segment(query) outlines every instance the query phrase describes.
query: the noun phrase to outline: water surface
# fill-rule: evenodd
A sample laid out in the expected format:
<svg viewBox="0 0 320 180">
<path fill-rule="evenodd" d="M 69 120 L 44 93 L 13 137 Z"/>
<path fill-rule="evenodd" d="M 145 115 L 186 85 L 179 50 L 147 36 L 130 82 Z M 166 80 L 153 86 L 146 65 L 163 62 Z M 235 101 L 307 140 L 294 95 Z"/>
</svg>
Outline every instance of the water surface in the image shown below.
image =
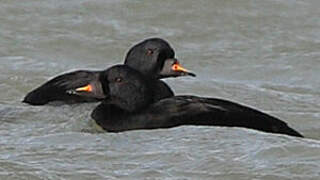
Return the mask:
<svg viewBox="0 0 320 180">
<path fill-rule="evenodd" d="M 320 50 L 320 3 L 316 0 L 268 0 L 262 1 L 244 0 L 210 1 L 212 0 L 184 1 L 98 0 L 41 0 L 31 0 L 22 2 L 17 0 L 2 0 L 0 4 L 0 130 L 0 179 L 222 179 L 318 179 L 320 175 L 320 123 L 319 119 L 320 93 L 319 64 Z M 177 58 L 188 68 L 197 73 L 197 78 L 186 77 L 165 80 L 177 94 L 190 94 L 224 98 L 257 108 L 282 119 L 307 137 L 303 139 L 281 135 L 274 135 L 241 128 L 205 127 L 181 127 L 169 129 L 132 131 L 115 134 L 97 132 L 90 118 L 90 112 L 97 104 L 90 104 L 34 107 L 22 104 L 21 100 L 27 92 L 58 74 L 78 69 L 103 69 L 117 63 L 122 63 L 126 52 L 132 45 L 148 37 L 160 37 L 169 41 L 175 49 Z"/>
</svg>

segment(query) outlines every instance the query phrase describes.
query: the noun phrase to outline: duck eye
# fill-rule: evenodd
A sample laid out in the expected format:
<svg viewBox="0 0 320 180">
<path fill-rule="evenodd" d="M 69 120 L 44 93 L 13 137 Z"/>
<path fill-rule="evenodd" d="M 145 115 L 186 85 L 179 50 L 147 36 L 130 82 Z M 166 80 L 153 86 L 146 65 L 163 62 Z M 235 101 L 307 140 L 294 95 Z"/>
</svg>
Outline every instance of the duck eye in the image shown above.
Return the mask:
<svg viewBox="0 0 320 180">
<path fill-rule="evenodd" d="M 151 55 L 152 55 L 154 51 L 151 49 L 147 49 L 146 55 L 150 56 Z"/>
<path fill-rule="evenodd" d="M 116 83 L 122 82 L 122 78 L 121 77 L 117 77 L 116 79 L 115 77 L 115 82 L 118 82 Z"/>
</svg>

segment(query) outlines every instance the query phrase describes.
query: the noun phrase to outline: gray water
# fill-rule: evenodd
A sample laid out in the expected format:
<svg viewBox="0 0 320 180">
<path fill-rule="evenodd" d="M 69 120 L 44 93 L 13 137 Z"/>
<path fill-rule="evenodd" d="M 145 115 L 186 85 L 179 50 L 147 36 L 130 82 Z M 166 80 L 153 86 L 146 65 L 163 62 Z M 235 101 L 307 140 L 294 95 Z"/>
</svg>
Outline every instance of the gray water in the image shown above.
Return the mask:
<svg viewBox="0 0 320 180">
<path fill-rule="evenodd" d="M 0 175 L 0 179 L 180 179 L 236 179 L 320 179 L 320 80 L 319 76 L 320 64 L 320 0 L 224 0 L 145 1 L 139 0 L 31 0 L 27 1 L 13 0 L 0 0 Z M 149 37 L 160 37 L 169 41 L 175 49 L 177 57 L 183 65 L 197 73 L 197 78 L 185 77 L 165 80 L 177 94 L 188 94 L 224 98 L 256 108 L 280 118 L 307 137 L 304 139 L 260 132 L 241 128 L 209 127 L 196 127 L 186 126 L 169 129 L 132 131 L 116 134 L 99 132 L 90 120 L 90 112 L 98 104 L 92 104 L 33 107 L 20 103 L 26 93 L 56 75 L 77 69 L 103 69 L 117 63 L 122 63 L 126 52 L 132 45 Z"/>
</svg>

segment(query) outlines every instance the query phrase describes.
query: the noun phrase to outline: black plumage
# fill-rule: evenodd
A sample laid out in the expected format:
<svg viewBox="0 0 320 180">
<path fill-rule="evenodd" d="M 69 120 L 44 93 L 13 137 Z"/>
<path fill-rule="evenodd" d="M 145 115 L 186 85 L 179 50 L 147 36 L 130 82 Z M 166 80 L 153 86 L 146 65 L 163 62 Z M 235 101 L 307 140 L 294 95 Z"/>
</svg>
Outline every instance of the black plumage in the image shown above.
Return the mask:
<svg viewBox="0 0 320 180">
<path fill-rule="evenodd" d="M 183 125 L 201 125 L 216 126 L 239 127 L 248 128 L 271 133 L 287 134 L 293 136 L 303 137 L 300 133 L 290 127 L 283 121 L 275 117 L 249 107 L 233 102 L 226 100 L 214 98 L 208 98 L 193 96 L 175 96 L 162 99 L 158 101 L 154 101 L 152 97 L 154 93 L 154 88 L 151 81 L 147 79 L 140 73 L 125 65 L 117 65 L 103 72 L 103 74 L 100 78 L 105 90 L 107 90 L 108 97 L 99 105 L 95 108 L 91 115 L 98 125 L 107 131 L 112 132 L 119 132 L 129 130 L 144 129 L 168 128 Z"/>
</svg>

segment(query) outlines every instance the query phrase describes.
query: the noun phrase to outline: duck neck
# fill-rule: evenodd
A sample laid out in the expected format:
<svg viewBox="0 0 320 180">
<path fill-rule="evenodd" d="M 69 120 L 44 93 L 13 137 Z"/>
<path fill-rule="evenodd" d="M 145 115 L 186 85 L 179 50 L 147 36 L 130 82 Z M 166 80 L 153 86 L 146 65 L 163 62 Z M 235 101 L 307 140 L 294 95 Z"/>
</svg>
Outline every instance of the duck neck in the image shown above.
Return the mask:
<svg viewBox="0 0 320 180">
<path fill-rule="evenodd" d="M 139 91 L 135 91 L 128 93 L 124 93 L 122 97 L 110 97 L 108 101 L 109 101 L 109 104 L 111 104 L 116 107 L 122 110 L 130 113 L 134 113 L 139 112 L 146 108 L 147 107 L 152 103 L 153 103 L 153 91 L 148 85 L 148 89 L 144 86 L 139 89 Z"/>
</svg>

